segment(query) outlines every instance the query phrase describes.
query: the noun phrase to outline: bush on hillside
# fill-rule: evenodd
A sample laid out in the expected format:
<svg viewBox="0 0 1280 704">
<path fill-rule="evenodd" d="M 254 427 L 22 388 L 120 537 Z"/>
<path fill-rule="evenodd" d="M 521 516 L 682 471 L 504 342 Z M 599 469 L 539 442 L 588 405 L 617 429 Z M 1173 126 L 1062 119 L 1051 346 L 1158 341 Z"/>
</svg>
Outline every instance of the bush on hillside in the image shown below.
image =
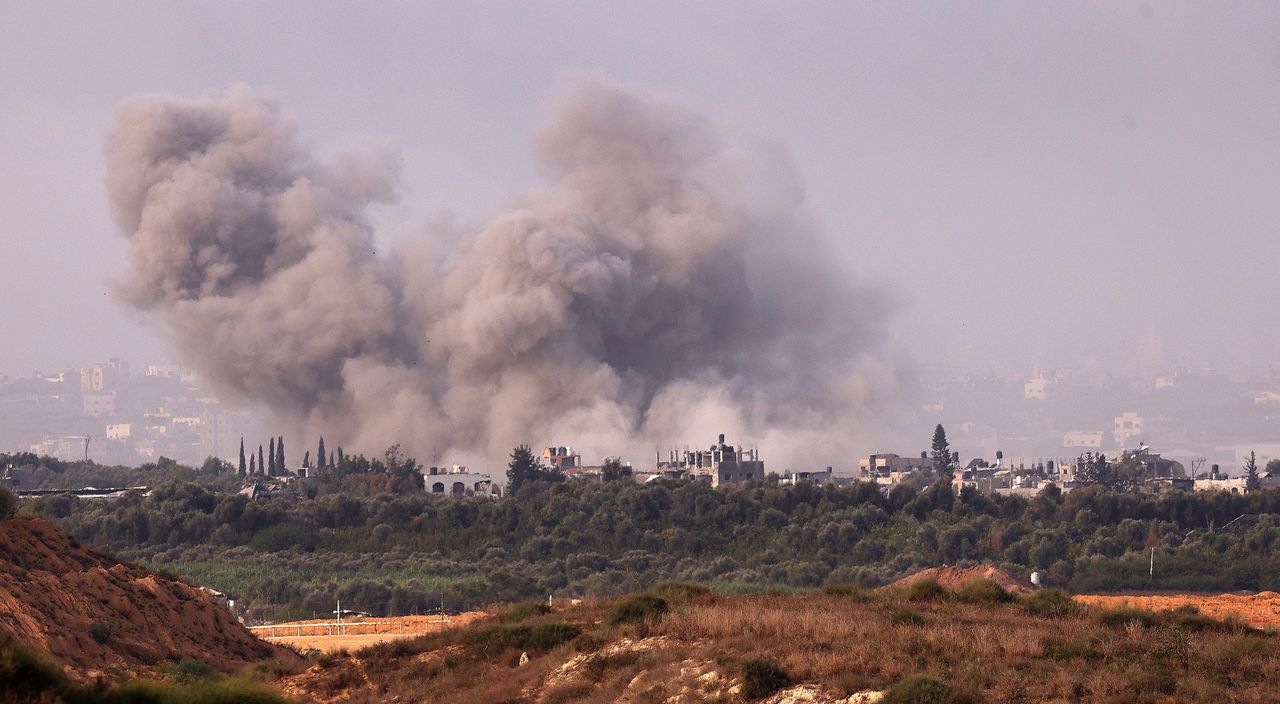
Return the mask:
<svg viewBox="0 0 1280 704">
<path fill-rule="evenodd" d="M 1013 596 L 999 584 L 989 579 L 975 579 L 963 584 L 956 593 L 956 597 L 960 602 L 975 604 L 995 604 L 1006 603 L 1013 600 Z"/>
<path fill-rule="evenodd" d="M 1042 590 L 1025 597 L 1022 601 L 1023 607 L 1030 615 L 1047 618 L 1062 618 L 1076 613 L 1079 609 L 1079 605 L 1066 594 L 1059 590 Z"/>
<path fill-rule="evenodd" d="M 710 596 L 712 591 L 704 585 L 680 582 L 662 582 L 649 589 L 649 593 L 672 603 L 678 603 L 692 599 Z"/>
<path fill-rule="evenodd" d="M 787 686 L 790 682 L 790 676 L 773 660 L 762 658 L 756 658 L 745 661 L 741 666 L 742 688 L 742 694 L 749 699 L 756 699 L 765 697 Z"/>
<path fill-rule="evenodd" d="M 617 625 L 627 623 L 648 622 L 652 623 L 661 619 L 669 611 L 669 604 L 665 599 L 648 594 L 642 594 L 621 601 L 614 605 L 610 611 L 607 620 L 610 625 Z"/>
<path fill-rule="evenodd" d="M 928 579 L 921 579 L 910 584 L 907 590 L 907 597 L 909 601 L 918 602 L 943 601 L 951 595 L 936 579 Z"/>
<path fill-rule="evenodd" d="M 902 679 L 888 690 L 882 700 L 882 704 L 959 704 L 968 698 L 958 696 L 949 686 L 940 681 L 924 675 L 914 674 Z"/>
<path fill-rule="evenodd" d="M 561 622 L 544 622 L 544 623 L 509 625 L 494 625 L 475 632 L 472 640 L 479 645 L 489 645 L 526 650 L 545 651 L 553 649 L 577 637 L 582 631 L 575 626 Z"/>
<path fill-rule="evenodd" d="M 1159 626 L 1159 619 L 1153 612 L 1129 607 L 1121 607 L 1112 609 L 1106 609 L 1099 612 L 1096 617 L 1096 621 L 1101 625 L 1108 626 L 1125 626 L 1133 623 L 1146 628 L 1153 628 Z"/>
<path fill-rule="evenodd" d="M 545 615 L 551 612 L 551 607 L 540 601 L 525 601 L 512 604 L 505 609 L 499 616 L 499 620 L 504 623 L 514 623 L 526 620 L 531 617 Z"/>
<path fill-rule="evenodd" d="M 5 519 L 12 518 L 16 512 L 18 503 L 18 499 L 16 495 L 6 487 L 0 487 L 0 519 Z"/>
</svg>

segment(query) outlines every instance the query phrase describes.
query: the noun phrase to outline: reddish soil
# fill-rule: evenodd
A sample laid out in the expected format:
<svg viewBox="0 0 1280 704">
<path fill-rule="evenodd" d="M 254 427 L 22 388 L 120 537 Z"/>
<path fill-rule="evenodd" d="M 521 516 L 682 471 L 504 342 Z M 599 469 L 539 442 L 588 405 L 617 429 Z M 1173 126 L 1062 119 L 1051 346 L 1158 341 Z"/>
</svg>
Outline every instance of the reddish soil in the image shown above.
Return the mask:
<svg viewBox="0 0 1280 704">
<path fill-rule="evenodd" d="M 1214 618 L 1222 619 L 1233 617 L 1258 628 L 1280 629 L 1280 593 L 1264 591 L 1250 595 L 1226 594 L 1215 595 L 1191 594 L 1119 595 L 1078 595 L 1072 598 L 1080 602 L 1107 608 L 1129 607 L 1157 611 L 1169 610 L 1186 605 L 1195 606 L 1201 613 Z"/>
<path fill-rule="evenodd" d="M 399 638 L 412 637 L 469 624 L 487 616 L 485 612 L 475 611 L 445 617 L 435 616 L 373 617 L 354 619 L 338 627 L 332 620 L 305 620 L 252 628 L 256 635 L 268 641 L 285 645 L 304 651 L 311 649 L 327 652 L 344 649 L 354 651 L 366 646 Z"/>
<path fill-rule="evenodd" d="M 1011 593 L 1018 594 L 1027 594 L 1036 590 L 1029 580 L 1017 576 L 1005 570 L 988 565 L 969 568 L 961 568 L 946 566 L 925 569 L 894 582 L 890 587 L 906 587 L 918 581 L 929 579 L 934 579 L 947 589 L 954 590 L 973 580 L 983 579 L 995 582 Z"/>
<path fill-rule="evenodd" d="M 108 668 L 133 673 L 148 672 L 161 661 L 194 658 L 230 673 L 251 662 L 276 657 L 291 659 L 298 655 L 256 638 L 226 609 L 201 590 L 81 547 L 51 524 L 41 520 L 0 520 L 0 628 L 20 640 L 42 649 L 61 662 L 72 677 L 85 678 Z"/>
</svg>

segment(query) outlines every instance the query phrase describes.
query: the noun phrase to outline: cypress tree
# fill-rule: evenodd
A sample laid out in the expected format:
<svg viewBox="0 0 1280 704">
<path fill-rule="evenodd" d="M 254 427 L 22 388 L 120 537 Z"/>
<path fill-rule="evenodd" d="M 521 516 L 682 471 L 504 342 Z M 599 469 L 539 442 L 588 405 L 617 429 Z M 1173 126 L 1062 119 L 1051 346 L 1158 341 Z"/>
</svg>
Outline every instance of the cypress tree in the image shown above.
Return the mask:
<svg viewBox="0 0 1280 704">
<path fill-rule="evenodd" d="M 322 435 L 319 440 L 317 451 L 317 466 L 322 468 L 325 464 L 325 461 L 328 455 L 326 454 L 325 443 Z"/>
<path fill-rule="evenodd" d="M 945 434 L 945 430 L 941 424 L 937 424 L 933 436 L 930 456 L 935 461 L 935 468 L 938 476 L 949 480 L 951 476 L 950 470 L 953 462 L 952 454 L 949 449 L 949 444 Z"/>
<path fill-rule="evenodd" d="M 246 459 L 243 436 L 240 441 L 238 472 L 239 476 L 245 476 L 247 472 Z"/>
<path fill-rule="evenodd" d="M 248 471 L 249 475 L 252 475 L 256 473 L 256 457 L 250 455 L 250 461 Z"/>
<path fill-rule="evenodd" d="M 272 436 L 269 440 L 268 453 L 268 470 L 267 472 L 268 476 L 275 476 L 277 473 L 276 449 L 275 438 Z"/>
<path fill-rule="evenodd" d="M 304 458 L 302 464 L 302 468 L 306 469 L 310 469 L 310 450 L 307 450 L 304 454 Z"/>
<path fill-rule="evenodd" d="M 276 447 L 276 462 L 277 472 L 282 475 L 286 473 L 286 466 L 283 435 L 278 437 Z"/>
<path fill-rule="evenodd" d="M 1243 469 L 1245 470 L 1246 482 L 1245 488 L 1247 492 L 1253 492 L 1261 489 L 1261 484 L 1258 467 L 1256 459 L 1256 451 L 1251 451 L 1249 456 L 1244 465 Z"/>
<path fill-rule="evenodd" d="M 259 474 L 265 472 L 266 467 L 264 454 L 263 447 L 260 443 L 258 450 L 258 465 L 257 470 Z"/>
</svg>

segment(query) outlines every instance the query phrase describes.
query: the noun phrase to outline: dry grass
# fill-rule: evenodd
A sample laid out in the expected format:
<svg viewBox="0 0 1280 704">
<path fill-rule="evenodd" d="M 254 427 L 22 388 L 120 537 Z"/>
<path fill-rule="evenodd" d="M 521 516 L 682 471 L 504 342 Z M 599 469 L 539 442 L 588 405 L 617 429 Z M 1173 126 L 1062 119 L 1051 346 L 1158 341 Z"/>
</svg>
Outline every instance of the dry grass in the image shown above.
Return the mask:
<svg viewBox="0 0 1280 704">
<path fill-rule="evenodd" d="M 834 589 L 832 593 L 722 597 L 700 594 L 681 599 L 661 618 L 609 626 L 610 603 L 587 604 L 545 615 L 531 614 L 522 624 L 567 623 L 583 632 L 574 641 L 529 654 L 528 664 L 520 665 L 521 648 L 480 638 L 492 622 L 359 653 L 322 678 L 309 673 L 292 678 L 298 693 L 329 701 L 478 702 L 528 701 L 557 702 L 663 701 L 675 695 L 694 701 L 746 701 L 738 692 L 743 664 L 759 659 L 775 662 L 794 682 L 817 683 L 836 695 L 887 688 L 920 673 L 947 685 L 955 701 L 1168 702 L 1273 701 L 1280 688 L 1280 637 L 1238 624 L 1215 622 L 1184 610 L 1135 619 L 1086 608 L 1051 617 L 1030 613 L 1023 602 L 967 603 L 958 597 L 914 602 L 905 590 L 888 590 L 852 599 Z"/>
</svg>

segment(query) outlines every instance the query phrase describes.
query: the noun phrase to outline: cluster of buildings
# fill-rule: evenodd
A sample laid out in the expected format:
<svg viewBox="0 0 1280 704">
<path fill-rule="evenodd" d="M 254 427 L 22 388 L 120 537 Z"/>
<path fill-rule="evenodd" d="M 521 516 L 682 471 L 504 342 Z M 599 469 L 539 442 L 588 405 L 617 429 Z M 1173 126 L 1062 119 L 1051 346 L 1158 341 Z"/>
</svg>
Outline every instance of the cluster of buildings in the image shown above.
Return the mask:
<svg viewBox="0 0 1280 704">
<path fill-rule="evenodd" d="M 952 485 L 957 492 L 968 486 L 984 493 L 1033 495 L 1050 483 L 1065 491 L 1089 484 L 1083 476 L 1080 455 L 1030 462 L 1007 463 L 1000 451 L 993 461 L 977 458 L 962 466 L 952 466 Z M 1110 458 L 1113 463 L 1123 461 L 1135 470 L 1136 490 L 1162 494 L 1169 490 L 1246 492 L 1247 476 L 1230 475 L 1215 464 L 1203 472 L 1196 464 L 1190 472 L 1182 462 L 1151 452 L 1145 444 L 1136 449 L 1121 452 Z M 919 485 L 937 477 L 937 464 L 923 452 L 919 457 L 877 452 L 859 461 L 857 479 L 874 482 L 887 489 L 902 484 Z M 1266 463 L 1259 458 L 1259 488 L 1280 488 L 1280 474 L 1265 470 Z"/>
<path fill-rule="evenodd" d="M 137 464 L 156 461 L 162 456 L 196 466 L 208 456 L 235 457 L 239 437 L 252 434 L 256 421 L 250 414 L 225 409 L 218 399 L 202 391 L 194 374 L 181 366 L 156 364 L 134 371 L 127 362 L 114 357 L 104 362 L 55 374 L 38 373 L 26 378 L 0 378 L 0 447 L 71 461 L 89 459 L 105 464 Z"/>
<path fill-rule="evenodd" d="M 951 445 L 965 457 L 992 457 L 998 449 L 1011 457 L 1052 459 L 1055 455 L 1074 457 L 1088 450 L 1114 456 L 1144 440 L 1158 442 L 1165 456 L 1180 460 L 1188 467 L 1202 457 L 1206 467 L 1215 463 L 1234 472 L 1251 449 L 1262 455 L 1280 455 L 1280 367 L 1249 375 L 1224 373 L 1216 369 L 1173 366 L 1158 372 L 1117 374 L 1086 367 L 1035 370 L 1029 375 L 1018 370 L 962 374 L 937 368 L 926 369 L 920 386 L 904 395 L 894 412 L 901 427 L 927 427 L 944 422 Z"/>
</svg>

